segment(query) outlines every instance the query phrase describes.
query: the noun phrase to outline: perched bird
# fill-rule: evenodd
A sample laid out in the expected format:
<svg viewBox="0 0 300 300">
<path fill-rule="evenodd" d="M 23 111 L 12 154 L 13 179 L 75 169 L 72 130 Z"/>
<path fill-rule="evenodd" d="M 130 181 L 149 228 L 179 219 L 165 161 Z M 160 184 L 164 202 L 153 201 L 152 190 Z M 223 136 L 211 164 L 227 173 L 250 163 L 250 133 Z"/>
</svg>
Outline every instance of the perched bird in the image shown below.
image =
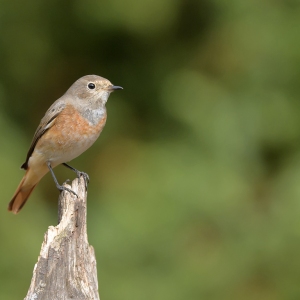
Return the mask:
<svg viewBox="0 0 300 300">
<path fill-rule="evenodd" d="M 21 166 L 26 172 L 8 206 L 8 210 L 16 214 L 24 205 L 32 192 L 38 183 L 49 170 L 59 191 L 66 190 L 76 195 L 76 193 L 66 187 L 59 184 L 52 169 L 60 163 L 76 172 L 77 176 L 83 175 L 87 184 L 89 179 L 87 174 L 77 170 L 66 163 L 80 155 L 92 145 L 99 136 L 105 125 L 107 116 L 105 105 L 112 91 L 122 89 L 122 87 L 112 85 L 110 81 L 102 77 L 94 75 L 87 75 L 77 80 L 67 91 L 64 95 L 53 103 L 42 119 L 35 133 L 25 161 Z"/>
</svg>

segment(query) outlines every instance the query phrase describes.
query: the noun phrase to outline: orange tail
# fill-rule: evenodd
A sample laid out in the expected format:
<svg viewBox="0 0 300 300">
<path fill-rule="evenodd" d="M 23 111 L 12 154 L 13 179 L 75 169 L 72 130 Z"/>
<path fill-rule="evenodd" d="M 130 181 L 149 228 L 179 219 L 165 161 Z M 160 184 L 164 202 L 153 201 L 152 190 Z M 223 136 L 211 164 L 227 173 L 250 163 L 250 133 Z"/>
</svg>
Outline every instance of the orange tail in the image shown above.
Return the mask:
<svg viewBox="0 0 300 300">
<path fill-rule="evenodd" d="M 9 203 L 8 208 L 8 210 L 14 212 L 12 213 L 17 214 L 22 208 L 25 204 L 27 200 L 37 184 L 38 183 L 32 184 L 31 184 L 27 182 L 25 183 L 28 174 L 29 168 L 20 183 L 12 199 Z"/>
</svg>

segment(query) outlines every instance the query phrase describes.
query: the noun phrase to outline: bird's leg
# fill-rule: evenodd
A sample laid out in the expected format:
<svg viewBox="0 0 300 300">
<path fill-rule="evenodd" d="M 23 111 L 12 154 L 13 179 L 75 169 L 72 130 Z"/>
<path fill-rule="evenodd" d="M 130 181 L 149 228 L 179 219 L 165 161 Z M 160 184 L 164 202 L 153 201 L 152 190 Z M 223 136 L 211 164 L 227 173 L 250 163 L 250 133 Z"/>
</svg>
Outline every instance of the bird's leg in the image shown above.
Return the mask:
<svg viewBox="0 0 300 300">
<path fill-rule="evenodd" d="M 48 162 L 47 165 L 49 169 L 55 183 L 58 190 L 62 191 L 64 190 L 74 194 L 74 195 L 78 197 L 78 195 L 72 190 L 66 187 L 59 184 L 52 168 L 50 162 Z"/>
<path fill-rule="evenodd" d="M 80 171 L 65 163 L 61 163 L 65 166 L 75 172 L 78 178 L 80 178 L 80 176 L 83 176 L 85 182 L 86 190 L 87 188 L 87 184 L 88 184 L 90 180 L 89 179 L 89 175 L 87 173 Z"/>
</svg>

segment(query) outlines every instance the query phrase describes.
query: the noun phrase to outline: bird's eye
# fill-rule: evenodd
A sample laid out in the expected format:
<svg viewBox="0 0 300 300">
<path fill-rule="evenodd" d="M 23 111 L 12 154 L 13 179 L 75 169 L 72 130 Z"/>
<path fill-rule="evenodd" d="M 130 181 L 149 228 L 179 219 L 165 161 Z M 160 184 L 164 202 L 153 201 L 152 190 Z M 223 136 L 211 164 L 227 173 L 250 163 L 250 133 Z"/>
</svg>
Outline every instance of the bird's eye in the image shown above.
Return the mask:
<svg viewBox="0 0 300 300">
<path fill-rule="evenodd" d="M 93 83 L 89 83 L 88 86 L 89 89 L 95 89 L 95 84 Z"/>
</svg>

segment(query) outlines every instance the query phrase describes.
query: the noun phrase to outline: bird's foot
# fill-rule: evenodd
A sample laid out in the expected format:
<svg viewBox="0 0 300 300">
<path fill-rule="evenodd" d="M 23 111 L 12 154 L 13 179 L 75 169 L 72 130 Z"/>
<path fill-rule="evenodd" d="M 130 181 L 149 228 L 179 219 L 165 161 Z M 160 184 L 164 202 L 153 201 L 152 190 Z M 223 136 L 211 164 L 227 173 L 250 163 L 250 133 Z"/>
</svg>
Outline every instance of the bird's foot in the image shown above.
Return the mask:
<svg viewBox="0 0 300 300">
<path fill-rule="evenodd" d="M 80 171 L 76 170 L 76 174 L 78 179 L 80 179 L 81 175 L 82 176 L 85 182 L 85 187 L 87 191 L 87 186 L 89 182 L 90 181 L 89 176 L 87 173 Z"/>
<path fill-rule="evenodd" d="M 87 186 L 89 182 L 90 181 L 89 176 L 87 173 L 80 171 L 74 168 L 66 163 L 64 163 L 62 164 L 76 173 L 78 180 L 81 176 L 83 177 L 85 182 L 85 187 L 87 191 Z"/>
<path fill-rule="evenodd" d="M 57 189 L 61 191 L 62 192 L 63 191 L 67 191 L 73 194 L 78 198 L 77 192 L 76 194 L 73 190 L 72 190 L 66 187 L 61 185 L 57 185 Z"/>
</svg>

